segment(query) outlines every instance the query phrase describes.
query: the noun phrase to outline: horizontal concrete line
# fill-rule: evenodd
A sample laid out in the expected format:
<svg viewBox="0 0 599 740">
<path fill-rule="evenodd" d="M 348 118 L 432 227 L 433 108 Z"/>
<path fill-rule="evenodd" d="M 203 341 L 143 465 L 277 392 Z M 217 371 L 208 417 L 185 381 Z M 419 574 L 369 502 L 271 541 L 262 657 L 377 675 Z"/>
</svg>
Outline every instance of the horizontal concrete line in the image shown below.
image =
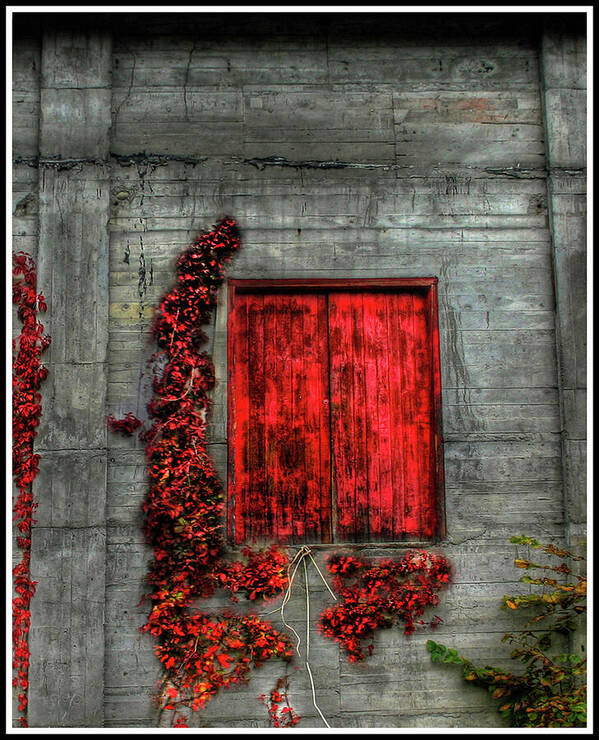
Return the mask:
<svg viewBox="0 0 599 740">
<path fill-rule="evenodd" d="M 63 361 L 53 360 L 49 360 L 41 363 L 41 364 L 49 369 L 53 366 L 62 366 L 66 365 L 71 366 L 92 366 L 96 365 L 103 366 L 107 366 L 110 364 L 108 360 L 93 360 L 87 361 L 67 360 Z"/>
<path fill-rule="evenodd" d="M 289 167 L 297 169 L 345 169 L 349 168 L 356 169 L 402 169 L 406 166 L 393 163 L 366 163 L 348 162 L 336 160 L 289 160 L 283 157 L 273 155 L 267 157 L 243 159 L 240 163 L 251 165 L 260 170 L 270 166 L 283 167 Z M 407 167 L 414 167 L 410 165 Z"/>
<path fill-rule="evenodd" d="M 97 448 L 93 447 L 77 448 L 54 448 L 50 449 L 46 448 L 40 448 L 36 446 L 35 448 L 35 452 L 41 455 L 46 454 L 64 452 L 93 454 L 102 453 L 108 454 L 108 447 L 103 447 Z"/>
<path fill-rule="evenodd" d="M 59 155 L 51 157 L 42 157 L 38 155 L 18 157 L 13 158 L 13 164 L 25 164 L 32 167 L 45 167 L 66 170 L 82 164 L 101 165 L 108 165 L 112 159 L 123 166 L 140 165 L 162 166 L 172 162 L 180 162 L 193 165 L 202 164 L 212 158 L 206 156 L 194 156 L 160 153 L 149 153 L 145 152 L 122 154 L 111 152 L 108 158 L 86 157 L 63 158 Z M 263 170 L 268 167 L 282 167 L 296 169 L 314 169 L 329 170 L 344 169 L 414 171 L 418 165 L 406 165 L 393 162 L 376 163 L 366 162 L 354 162 L 335 160 L 292 160 L 275 155 L 242 159 L 234 157 L 229 160 L 224 160 L 224 164 L 240 164 L 252 166 L 259 170 Z M 512 167 L 487 167 L 468 165 L 458 162 L 443 162 L 438 164 L 447 167 L 458 166 L 462 169 L 481 171 L 495 175 L 503 175 L 514 178 L 529 179 L 546 179 L 549 171 L 558 174 L 581 174 L 587 171 L 583 168 L 554 168 L 548 169 L 539 167 L 524 168 L 517 165 Z M 219 157 L 211 157 L 220 161 Z"/>
<path fill-rule="evenodd" d="M 99 530 L 106 531 L 106 524 L 101 524 L 80 526 L 72 525 L 54 525 L 50 526 L 33 524 L 31 529 L 40 530 Z"/>
<path fill-rule="evenodd" d="M 580 91 L 586 93 L 588 89 L 586 86 L 570 85 L 551 84 L 544 87 L 544 91 L 563 90 Z"/>
<path fill-rule="evenodd" d="M 13 164 L 25 164 L 32 167 L 45 167 L 59 170 L 68 170 L 80 165 L 109 165 L 112 158 L 124 167 L 134 164 L 140 165 L 145 164 L 156 166 L 164 165 L 171 161 L 182 162 L 186 164 L 197 165 L 206 161 L 208 157 L 194 157 L 183 155 L 148 153 L 144 152 L 127 154 L 119 154 L 111 152 L 107 159 L 96 157 L 84 157 L 64 158 L 59 155 L 52 157 L 42 157 L 38 155 L 23 157 L 17 157 L 13 159 Z"/>
<path fill-rule="evenodd" d="M 68 170 L 78 165 L 85 164 L 104 165 L 108 162 L 101 158 L 96 157 L 78 158 L 63 158 L 58 156 L 54 157 L 41 157 L 37 155 L 25 157 L 17 157 L 13 159 L 13 164 L 25 164 L 32 167 L 44 167 L 53 168 L 59 170 Z"/>
<path fill-rule="evenodd" d="M 493 390 L 491 391 L 500 390 L 523 390 L 528 391 L 537 389 L 544 390 L 557 390 L 558 386 L 556 385 L 528 386 L 470 386 L 466 387 L 460 386 L 453 386 L 445 385 L 443 387 L 443 391 L 456 390 L 461 392 L 465 392 L 481 390 Z"/>
<path fill-rule="evenodd" d="M 143 152 L 131 154 L 118 154 L 111 152 L 110 157 L 118 162 L 122 165 L 134 164 L 153 164 L 158 165 L 165 164 L 169 161 L 175 161 L 193 165 L 200 164 L 207 161 L 208 157 L 193 157 L 185 155 L 150 153 Z"/>
<path fill-rule="evenodd" d="M 109 85 L 87 85 L 83 86 L 53 85 L 41 85 L 39 90 L 78 90 L 82 91 L 87 90 L 94 90 L 103 89 L 112 90 L 112 85 L 108 84 Z"/>
<path fill-rule="evenodd" d="M 570 174 L 576 176 L 586 176 L 587 171 L 587 167 L 575 167 L 553 166 L 548 165 L 547 169 L 550 175 L 553 174 Z"/>
<path fill-rule="evenodd" d="M 521 179 L 546 179 L 548 175 L 546 168 L 522 168 L 518 166 L 512 167 L 485 167 L 484 171 L 490 174 L 501 175 L 505 175 L 509 177 Z"/>
</svg>

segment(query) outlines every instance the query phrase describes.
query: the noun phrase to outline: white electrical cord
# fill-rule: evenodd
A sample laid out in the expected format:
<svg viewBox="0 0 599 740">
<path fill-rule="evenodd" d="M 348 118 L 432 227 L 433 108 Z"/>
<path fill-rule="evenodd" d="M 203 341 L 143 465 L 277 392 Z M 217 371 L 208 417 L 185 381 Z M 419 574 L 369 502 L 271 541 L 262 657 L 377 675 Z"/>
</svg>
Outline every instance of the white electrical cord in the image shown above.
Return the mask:
<svg viewBox="0 0 599 740">
<path fill-rule="evenodd" d="M 301 638 L 295 630 L 285 621 L 284 614 L 284 609 L 290 598 L 293 582 L 299 565 L 303 564 L 305 581 L 306 601 L 306 653 L 304 661 L 309 677 L 311 685 L 313 703 L 315 708 L 326 726 L 326 727 L 331 728 L 317 704 L 314 682 L 309 662 L 310 605 L 309 600 L 310 596 L 308 575 L 306 563 L 306 558 L 309 557 L 333 599 L 338 600 L 332 591 L 314 559 L 309 547 L 303 545 L 289 564 L 287 572 L 288 574 L 288 585 L 280 607 L 266 614 L 270 614 L 280 611 L 282 621 L 285 627 L 293 632 L 297 639 L 296 650 L 299 657 L 301 657 L 300 646 L 301 642 Z M 295 564 L 293 572 L 291 574 L 291 568 Z"/>
</svg>

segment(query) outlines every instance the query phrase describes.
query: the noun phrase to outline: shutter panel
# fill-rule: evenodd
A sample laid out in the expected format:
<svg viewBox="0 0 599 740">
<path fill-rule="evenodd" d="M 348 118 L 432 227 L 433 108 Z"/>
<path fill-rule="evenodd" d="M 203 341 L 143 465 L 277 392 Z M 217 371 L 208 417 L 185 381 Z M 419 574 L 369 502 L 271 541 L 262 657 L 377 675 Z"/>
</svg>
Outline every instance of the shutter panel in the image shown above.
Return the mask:
<svg viewBox="0 0 599 740">
<path fill-rule="evenodd" d="M 232 343 L 234 347 L 231 372 L 232 394 L 231 423 L 235 443 L 232 453 L 233 462 L 230 479 L 229 526 L 237 543 L 261 540 L 284 542 L 331 541 L 327 330 L 326 317 L 326 296 L 322 294 L 263 294 L 239 293 L 235 300 Z"/>
<path fill-rule="evenodd" d="M 436 529 L 435 489 L 433 473 L 433 430 L 432 425 L 433 395 L 430 324 L 427 318 L 427 297 L 418 292 L 330 292 L 329 299 L 330 372 L 332 443 L 334 465 L 333 481 L 336 503 L 336 538 L 340 541 L 373 541 L 391 539 L 431 537 Z"/>
<path fill-rule="evenodd" d="M 359 290 L 338 285 L 311 290 L 240 290 L 233 293 L 230 318 L 229 391 L 229 485 L 227 509 L 229 533 L 236 544 L 254 541 L 289 543 L 375 541 L 433 538 L 443 532 L 440 496 L 444 476 L 440 444 L 440 387 L 435 292 L 426 284 L 392 289 L 378 285 Z"/>
</svg>

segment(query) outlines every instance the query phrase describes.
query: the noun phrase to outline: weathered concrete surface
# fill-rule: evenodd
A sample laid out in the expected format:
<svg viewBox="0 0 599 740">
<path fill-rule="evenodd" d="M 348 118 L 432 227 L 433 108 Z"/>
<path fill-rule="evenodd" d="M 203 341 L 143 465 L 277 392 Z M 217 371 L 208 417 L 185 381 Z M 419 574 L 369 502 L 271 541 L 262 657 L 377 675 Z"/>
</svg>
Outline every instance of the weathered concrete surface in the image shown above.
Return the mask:
<svg viewBox="0 0 599 740">
<path fill-rule="evenodd" d="M 502 594 L 516 587 L 508 536 L 523 531 L 559 541 L 563 534 L 562 476 L 556 372 L 552 273 L 537 45 L 531 38 L 445 42 L 432 46 L 430 38 L 400 36 L 392 41 L 330 31 L 305 37 L 289 33 L 284 44 L 264 36 L 208 42 L 190 36 L 118 36 L 114 46 L 113 150 L 120 154 L 142 149 L 208 158 L 196 166 L 175 162 L 155 168 L 115 167 L 112 187 L 109 410 L 142 410 L 149 397 L 148 376 L 142 376 L 151 308 L 172 280 L 174 259 L 199 230 L 209 229 L 219 215 L 229 213 L 239 220 L 245 243 L 228 270 L 230 277 L 350 277 L 439 275 L 448 541 L 442 548 L 456 562 L 457 582 L 438 611 L 445 621 L 439 638 L 486 662 L 506 660 L 498 638 L 515 624 L 498 610 Z M 318 705 L 332 727 L 497 726 L 499 719 L 483 692 L 465 689 L 459 678 L 432 665 L 424 648 L 425 635 L 407 642 L 400 632 L 379 637 L 373 657 L 354 671 L 338 648 L 312 631 L 311 647 Z M 139 535 L 139 503 L 145 491 L 143 452 L 136 440 L 111 437 L 107 509 L 110 580 L 107 585 L 107 640 L 106 725 L 152 722 L 150 695 L 159 671 L 150 646 L 133 634 L 147 612 L 137 607 L 148 552 Z M 264 707 L 255 698 L 273 685 L 284 669 L 276 663 L 262 667 L 248 685 L 217 698 L 192 720 L 195 726 L 265 727 Z M 223 477 L 226 473 L 226 291 L 223 287 L 209 338 L 218 378 L 210 429 L 212 454 Z M 312 702 L 307 673 L 300 660 L 291 675 L 291 697 L 307 728 L 324 726 Z M 301 635 L 305 627 L 305 596 L 299 584 L 285 613 Z M 330 598 L 312 569 L 310 578 L 312 620 Z M 137 669 L 133 672 L 123 656 L 134 643 Z"/>
<path fill-rule="evenodd" d="M 586 40 L 583 35 L 561 27 L 554 21 L 546 21 L 541 48 L 542 94 L 545 110 L 545 126 L 548 145 L 548 191 L 556 306 L 556 333 L 560 406 L 564 504 L 567 541 L 570 547 L 585 551 L 587 537 L 587 502 L 589 494 L 587 483 L 587 363 L 586 340 L 587 333 L 586 166 L 587 123 L 586 116 Z M 571 639 L 570 649 L 583 655 L 587 651 L 586 618 Z"/>
<path fill-rule="evenodd" d="M 564 497 L 567 519 L 567 537 L 571 544 L 578 545 L 586 539 L 586 512 L 587 496 L 586 473 L 586 303 L 587 290 L 586 219 L 586 47 L 584 36 L 560 28 L 558 23 L 547 21 L 542 44 L 542 88 L 545 111 L 545 125 L 548 144 L 548 185 L 556 301 L 556 330 L 564 474 Z"/>
<path fill-rule="evenodd" d="M 577 314 L 556 315 L 553 279 L 556 233 L 567 233 L 570 250 L 581 204 L 577 176 L 549 167 L 545 147 L 565 148 L 545 133 L 545 112 L 566 114 L 567 104 L 545 105 L 538 88 L 541 75 L 555 94 L 564 79 L 579 95 L 579 77 L 567 59 L 580 54 L 580 40 L 546 36 L 542 53 L 537 20 L 513 24 L 487 14 L 473 21 L 404 18 L 394 24 L 342 15 L 313 21 L 253 16 L 226 34 L 214 16 L 143 18 L 126 14 L 113 24 L 110 165 L 83 163 L 69 170 L 44 169 L 46 254 L 63 238 L 54 203 L 73 202 L 66 224 L 83 253 L 44 267 L 45 289 L 54 295 L 73 341 L 52 338 L 53 386 L 49 378 L 45 423 L 40 439 L 46 484 L 38 488 L 44 527 L 70 521 L 102 531 L 103 490 L 97 489 L 105 445 L 100 414 L 135 412 L 142 420 L 151 394 L 148 333 L 154 305 L 172 282 L 175 256 L 200 232 L 226 213 L 239 220 L 244 245 L 229 268 L 230 278 L 438 276 L 448 539 L 440 548 L 456 563 L 456 581 L 436 611 L 445 620 L 437 637 L 477 661 L 502 664 L 510 651 L 499 638 L 518 624 L 498 608 L 503 594 L 519 588 L 508 536 L 525 533 L 558 543 L 566 537 L 562 480 L 571 473 L 583 430 L 576 422 L 582 404 L 581 323 Z M 141 502 L 146 491 L 145 460 L 139 440 L 109 434 L 106 476 L 106 539 L 105 652 L 87 682 L 99 687 L 98 664 L 104 663 L 104 716 L 87 709 L 89 725 L 152 727 L 158 721 L 150 698 L 160 670 L 149 638 L 136 632 L 147 616 L 147 604 L 139 606 L 150 554 L 141 534 Z M 332 727 L 489 727 L 501 723 L 485 692 L 465 687 L 455 674 L 432 664 L 424 648 L 425 633 L 406 640 L 398 631 L 377 637 L 374 655 L 362 665 L 350 666 L 337 647 L 311 631 L 311 661 L 319 705 Z M 44 76 L 55 81 L 53 93 L 93 118 L 87 152 L 77 129 L 71 153 L 49 147 L 41 154 L 105 159 L 107 69 L 91 59 L 78 71 L 72 60 L 107 58 L 97 35 L 78 35 L 71 51 L 65 39 L 51 43 L 72 66 Z M 219 696 L 192 720 L 199 727 L 266 727 L 266 708 L 255 698 L 272 687 L 285 668 L 275 662 L 257 670 L 249 685 Z M 219 472 L 226 477 L 226 286 L 209 333 L 218 378 L 210 427 L 210 448 Z M 305 667 L 291 671 L 291 700 L 308 728 L 324 726 L 313 705 Z M 577 336 L 576 354 L 565 351 L 558 367 L 578 379 L 558 387 L 555 322 L 568 321 Z M 299 580 L 286 613 L 300 635 L 305 628 L 305 593 Z M 310 569 L 311 625 L 330 598 L 314 569 Z M 109 300 L 100 248 L 109 216 Z M 62 477 L 75 454 L 77 475 L 87 483 L 81 493 Z M 85 568 L 103 569 L 100 537 Z M 551 49 L 558 65 L 541 70 L 540 59 Z M 57 686 L 71 670 L 66 659 L 56 668 Z M 37 635 L 36 649 L 48 651 L 50 632 Z M 85 724 L 84 715 L 67 713 L 62 721 Z M 68 578 L 66 541 L 57 546 Z M 72 610 L 76 634 L 87 617 Z M 569 438 L 561 443 L 562 417 L 568 419 Z M 109 337 L 106 365 L 102 360 L 106 323 Z M 16 223 L 36 234 L 34 223 L 18 219 Z M 36 692 L 47 691 L 38 668 Z M 99 655 L 99 626 L 90 654 Z M 208 607 L 216 610 L 227 602 L 219 596 Z M 46 122 L 62 120 L 52 106 Z M 97 277 L 85 284 L 83 265 Z M 85 317 L 87 330 L 78 330 L 77 316 Z M 75 303 L 64 293 L 72 281 Z M 71 86 L 87 93 L 68 96 Z M 21 163 L 16 172 L 36 171 Z M 96 180 L 102 196 L 93 198 Z"/>
<path fill-rule="evenodd" d="M 105 416 L 108 304 L 108 241 L 109 175 L 105 164 L 87 162 L 70 168 L 48 167 L 43 160 L 83 158 L 106 160 L 109 151 L 110 93 L 108 87 L 111 38 L 49 31 L 42 37 L 41 54 L 42 77 L 39 164 L 39 204 L 38 287 L 49 303 L 45 326 L 53 341 L 45 357 L 51 373 L 43 389 L 43 414 L 35 447 L 42 459 L 33 494 L 40 503 L 32 537 L 31 571 L 38 584 L 32 607 L 30 683 L 28 718 L 30 727 L 103 726 L 103 691 L 104 654 L 106 443 Z"/>
</svg>

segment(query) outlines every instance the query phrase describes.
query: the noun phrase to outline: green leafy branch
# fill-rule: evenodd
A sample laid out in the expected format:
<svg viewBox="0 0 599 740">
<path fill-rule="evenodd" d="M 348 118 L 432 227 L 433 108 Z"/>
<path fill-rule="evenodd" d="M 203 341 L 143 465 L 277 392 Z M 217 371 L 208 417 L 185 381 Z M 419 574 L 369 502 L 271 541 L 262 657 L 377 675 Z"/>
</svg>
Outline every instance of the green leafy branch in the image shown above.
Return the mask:
<svg viewBox="0 0 599 740">
<path fill-rule="evenodd" d="M 511 643 L 514 647 L 510 655 L 511 659 L 523 663 L 523 673 L 514 673 L 489 665 L 478 667 L 454 649 L 430 640 L 426 644 L 433 663 L 460 665 L 464 681 L 487 688 L 492 698 L 500 701 L 499 712 L 514 727 L 586 727 L 586 660 L 579 655 L 567 653 L 548 655 L 555 634 L 568 635 L 577 630 L 579 618 L 586 610 L 587 576 L 574 574 L 570 564 L 585 559 L 550 544 L 545 546 L 530 537 L 511 537 L 510 542 L 529 546 L 561 560 L 559 565 L 534 563 L 521 558 L 514 560 L 515 567 L 530 570 L 552 571 L 570 579 L 562 583 L 558 578 L 522 576 L 520 582 L 542 587 L 541 593 L 534 593 L 521 596 L 504 596 L 501 608 L 513 610 L 530 609 L 535 613 L 520 632 L 504 634 L 502 641 Z M 545 620 L 543 632 L 535 632 L 528 628 L 539 623 Z"/>
</svg>

